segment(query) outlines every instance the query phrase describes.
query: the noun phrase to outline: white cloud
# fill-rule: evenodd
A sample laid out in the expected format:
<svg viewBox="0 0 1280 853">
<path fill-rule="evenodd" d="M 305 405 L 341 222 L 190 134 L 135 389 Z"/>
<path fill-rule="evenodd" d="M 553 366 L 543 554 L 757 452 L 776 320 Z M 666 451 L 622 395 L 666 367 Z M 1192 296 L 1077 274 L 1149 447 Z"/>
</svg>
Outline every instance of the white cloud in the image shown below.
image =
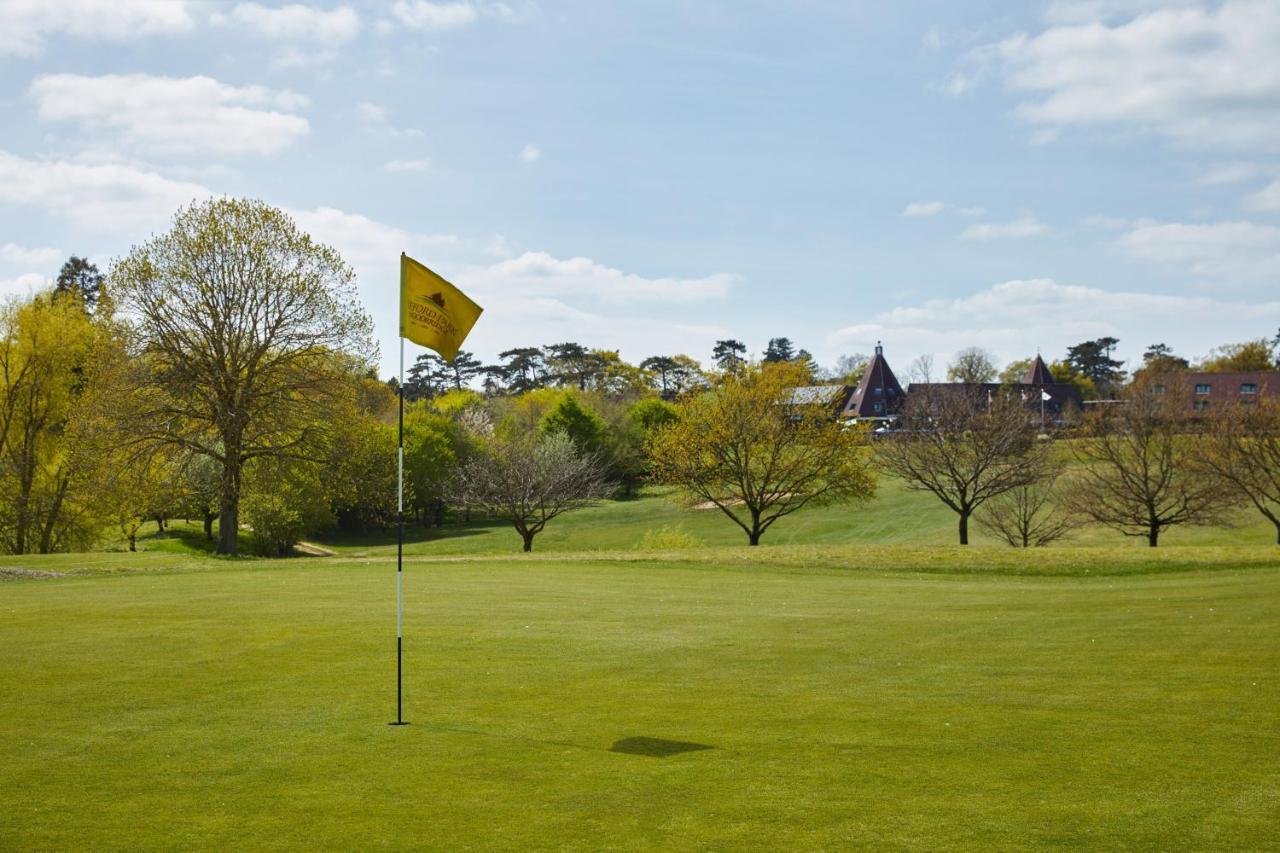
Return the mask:
<svg viewBox="0 0 1280 853">
<path fill-rule="evenodd" d="M 189 32 L 197 25 L 186 0 L 45 0 L 0 0 L 0 54 L 36 55 L 42 52 L 48 39 L 63 34 L 81 38 L 118 42 L 127 41 L 146 36 Z"/>
<path fill-rule="evenodd" d="M 1274 181 L 1261 189 L 1246 196 L 1244 203 L 1246 208 L 1257 211 L 1266 212 L 1280 212 L 1280 181 Z"/>
<path fill-rule="evenodd" d="M 738 276 L 723 272 L 695 279 L 667 278 L 647 278 L 603 265 L 584 257 L 560 260 L 545 252 L 526 252 L 515 258 L 502 261 L 481 269 L 468 271 L 468 281 L 495 294 L 520 293 L 584 297 L 610 302 L 633 302 L 637 300 L 655 300 L 667 303 L 685 303 L 726 298 Z"/>
<path fill-rule="evenodd" d="M 15 297 L 28 297 L 41 290 L 45 289 L 50 283 L 50 279 L 38 273 L 26 273 L 15 278 L 0 280 L 0 298 Z"/>
<path fill-rule="evenodd" d="M 386 109 L 379 105 L 368 102 L 362 102 L 358 104 L 356 109 L 359 119 L 366 124 L 374 125 L 386 123 L 388 117 Z"/>
<path fill-rule="evenodd" d="M 246 34 L 265 39 L 292 42 L 306 42 L 324 45 L 340 45 L 353 39 L 360 32 L 361 24 L 358 12 L 347 6 L 341 6 L 328 11 L 299 4 L 290 4 L 278 7 L 268 7 L 252 2 L 238 4 L 227 14 L 217 13 L 210 19 L 215 24 L 240 26 Z"/>
<path fill-rule="evenodd" d="M 1181 353 L 1200 353 L 1214 344 L 1247 336 L 1255 325 L 1264 330 L 1280 324 L 1280 301 L 1239 303 L 1209 298 L 1133 292 L 1114 292 L 1092 287 L 1060 284 L 1051 279 L 1010 280 L 962 298 L 930 300 L 916 306 L 903 306 L 875 315 L 869 321 L 837 330 L 826 341 L 832 351 L 868 351 L 880 339 L 901 380 L 912 357 L 925 352 L 934 354 L 942 366 L 960 348 L 977 344 L 993 351 L 1003 361 L 1029 357 L 1040 347 L 1047 359 L 1080 341 L 1107 335 L 1121 338 L 1121 356 L 1136 359 L 1148 344 L 1163 340 Z M 1240 326 L 1244 317 L 1250 322 L 1247 329 Z"/>
<path fill-rule="evenodd" d="M 1120 243 L 1136 257 L 1181 269 L 1200 276 L 1239 280 L 1274 279 L 1280 272 L 1280 228 L 1240 221 L 1205 224 L 1155 223 L 1139 226 L 1121 237 Z"/>
<path fill-rule="evenodd" d="M 519 155 L 521 161 L 527 163 L 532 163 L 538 161 L 542 155 L 541 149 L 531 143 L 524 146 Z"/>
<path fill-rule="evenodd" d="M 430 160 L 425 158 L 424 159 L 404 160 L 394 160 L 384 163 L 382 168 L 386 171 L 391 172 L 426 172 L 430 167 Z"/>
<path fill-rule="evenodd" d="M 40 266 L 54 263 L 60 258 L 60 253 L 57 249 L 46 247 L 38 247 L 30 248 L 11 243 L 0 244 L 0 263 L 12 266 Z"/>
<path fill-rule="evenodd" d="M 968 227 L 960 235 L 960 239 L 971 240 L 1013 239 L 1040 236 L 1049 233 L 1048 227 L 1038 221 L 1034 216 L 1025 215 L 1008 222 L 978 223 Z"/>
<path fill-rule="evenodd" d="M 404 25 L 410 28 L 428 31 L 441 31 L 459 28 L 473 23 L 479 18 L 479 10 L 470 2 L 449 2 L 441 3 L 424 0 L 397 0 L 392 7 L 392 14 Z"/>
<path fill-rule="evenodd" d="M 29 87 L 42 119 L 79 122 L 91 131 L 103 128 L 119 131 L 127 143 L 150 151 L 180 153 L 207 152 L 219 154 L 269 154 L 281 150 L 309 132 L 308 120 L 292 113 L 308 104 L 303 95 L 256 86 L 234 87 L 208 77 L 172 78 L 141 74 L 92 77 L 68 74 L 38 76 Z"/>
<path fill-rule="evenodd" d="M 131 165 L 111 163 L 87 164 L 65 161 L 28 159 L 0 150 L 0 202 L 35 207 L 66 218 L 79 226 L 92 231 L 119 234 L 158 226 L 168 220 L 179 207 L 212 194 L 207 188 L 195 183 L 173 180 Z"/>
<path fill-rule="evenodd" d="M 1236 183 L 1251 179 L 1260 173 L 1261 169 L 1258 163 L 1248 162 L 1230 162 L 1215 165 L 1199 177 L 1196 182 L 1201 185 L 1209 186 Z"/>
<path fill-rule="evenodd" d="M 1226 0 L 1216 7 L 1154 5 L 1149 3 L 1059 4 L 1074 14 L 1056 16 L 1060 23 L 1034 35 L 1021 33 L 968 54 L 969 69 L 958 73 L 952 88 L 963 89 L 976 83 L 988 67 L 998 67 L 1010 89 L 1031 96 L 1018 107 L 1019 116 L 1045 131 L 1071 127 L 1111 127 L 1153 132 L 1193 146 L 1276 148 L 1280 141 L 1280 4 L 1270 0 Z M 1124 6 L 1142 14 L 1110 22 Z"/>
<path fill-rule="evenodd" d="M 347 262 L 361 274 L 375 278 L 396 265 L 401 252 L 412 254 L 425 248 L 457 246 L 459 239 L 452 235 L 426 235 L 383 223 L 365 216 L 328 207 L 321 207 L 309 210 L 287 209 L 301 228 L 317 239 L 336 248 Z"/>
<path fill-rule="evenodd" d="M 1120 18 L 1126 18 L 1164 8 L 1192 7 L 1200 4 L 1200 0 L 1056 0 L 1050 3 L 1045 12 L 1046 19 L 1052 23 L 1063 24 L 1078 24 L 1099 21 L 1110 21 Z"/>
<path fill-rule="evenodd" d="M 944 202 L 938 201 L 923 201 L 921 202 L 912 202 L 906 205 L 899 215 L 903 217 L 929 217 L 934 216 L 942 212 L 947 206 Z"/>
</svg>

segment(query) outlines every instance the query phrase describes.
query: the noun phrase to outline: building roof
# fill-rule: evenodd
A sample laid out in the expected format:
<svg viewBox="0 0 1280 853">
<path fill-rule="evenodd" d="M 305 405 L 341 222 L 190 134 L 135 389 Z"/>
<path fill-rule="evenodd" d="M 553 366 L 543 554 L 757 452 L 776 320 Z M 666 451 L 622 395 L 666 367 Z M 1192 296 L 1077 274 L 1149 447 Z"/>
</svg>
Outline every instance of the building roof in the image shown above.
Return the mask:
<svg viewBox="0 0 1280 853">
<path fill-rule="evenodd" d="M 791 403 L 799 405 L 812 405 L 821 404 L 828 405 L 842 410 L 852 390 L 848 385 L 821 385 L 819 386 L 802 386 L 791 389 Z"/>
<path fill-rule="evenodd" d="M 1031 366 L 1023 378 L 1022 383 L 1027 385 L 1036 386 L 1046 386 L 1055 384 L 1056 381 L 1049 369 L 1039 354 L 1037 354 Z"/>
<path fill-rule="evenodd" d="M 877 341 L 874 356 L 867 366 L 842 413 L 843 417 L 858 418 L 885 418 L 897 412 L 904 400 L 905 394 L 884 357 L 882 345 Z"/>
</svg>

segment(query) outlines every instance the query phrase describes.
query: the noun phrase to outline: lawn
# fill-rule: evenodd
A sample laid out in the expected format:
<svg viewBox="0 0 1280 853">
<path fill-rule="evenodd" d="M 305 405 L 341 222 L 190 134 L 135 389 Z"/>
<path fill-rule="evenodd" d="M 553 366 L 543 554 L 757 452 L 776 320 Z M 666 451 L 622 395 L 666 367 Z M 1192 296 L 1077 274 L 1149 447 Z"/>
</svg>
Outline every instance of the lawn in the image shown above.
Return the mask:
<svg viewBox="0 0 1280 853">
<path fill-rule="evenodd" d="M 562 849 L 944 847 L 1265 848 L 1280 835 L 1280 562 L 1273 547 L 1065 548 L 1042 551 L 821 544 L 806 546 L 412 559 L 407 567 L 407 728 L 385 726 L 394 711 L 393 564 L 386 559 L 221 560 L 174 552 L 7 559 L 27 569 L 108 574 L 12 580 L 0 586 L 0 848 L 558 848 Z"/>
</svg>

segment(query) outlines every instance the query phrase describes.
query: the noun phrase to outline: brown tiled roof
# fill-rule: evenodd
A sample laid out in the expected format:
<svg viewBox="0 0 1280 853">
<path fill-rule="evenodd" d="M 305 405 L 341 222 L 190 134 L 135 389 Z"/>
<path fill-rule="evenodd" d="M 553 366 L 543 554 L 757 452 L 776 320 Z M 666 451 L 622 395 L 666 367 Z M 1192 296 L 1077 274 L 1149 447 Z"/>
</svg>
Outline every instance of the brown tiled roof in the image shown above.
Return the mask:
<svg viewBox="0 0 1280 853">
<path fill-rule="evenodd" d="M 1026 385 L 1037 386 L 1046 386 L 1055 384 L 1055 380 L 1047 366 L 1039 354 L 1037 354 L 1031 366 L 1023 378 L 1022 383 Z"/>
<path fill-rule="evenodd" d="M 843 416 L 853 418 L 884 418 L 898 411 L 904 400 L 905 394 L 884 357 L 882 345 L 877 344 L 874 356 L 867 366 L 862 377 L 853 392 L 843 412 Z"/>
</svg>

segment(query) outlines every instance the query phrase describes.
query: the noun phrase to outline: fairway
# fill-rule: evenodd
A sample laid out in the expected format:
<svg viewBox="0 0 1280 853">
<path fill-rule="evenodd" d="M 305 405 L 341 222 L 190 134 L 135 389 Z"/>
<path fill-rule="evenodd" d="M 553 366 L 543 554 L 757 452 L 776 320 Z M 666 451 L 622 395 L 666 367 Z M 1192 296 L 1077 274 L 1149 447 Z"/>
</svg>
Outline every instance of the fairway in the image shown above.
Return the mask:
<svg viewBox="0 0 1280 853">
<path fill-rule="evenodd" d="M 776 547 L 758 555 L 640 560 L 575 556 L 416 561 L 407 564 L 406 716 L 413 725 L 394 729 L 393 565 L 384 560 L 218 561 L 162 555 L 101 555 L 158 571 L 0 583 L 0 847 L 11 848 L 753 848 L 943 847 L 1262 848 L 1274 844 L 1280 822 L 1280 568 L 1254 556 L 1252 567 L 1115 576 L 1033 577 L 990 573 L 944 574 L 840 568 Z M 100 557 L 57 557 L 59 569 Z M 856 565 L 860 549 L 846 548 L 843 562 Z"/>
</svg>

